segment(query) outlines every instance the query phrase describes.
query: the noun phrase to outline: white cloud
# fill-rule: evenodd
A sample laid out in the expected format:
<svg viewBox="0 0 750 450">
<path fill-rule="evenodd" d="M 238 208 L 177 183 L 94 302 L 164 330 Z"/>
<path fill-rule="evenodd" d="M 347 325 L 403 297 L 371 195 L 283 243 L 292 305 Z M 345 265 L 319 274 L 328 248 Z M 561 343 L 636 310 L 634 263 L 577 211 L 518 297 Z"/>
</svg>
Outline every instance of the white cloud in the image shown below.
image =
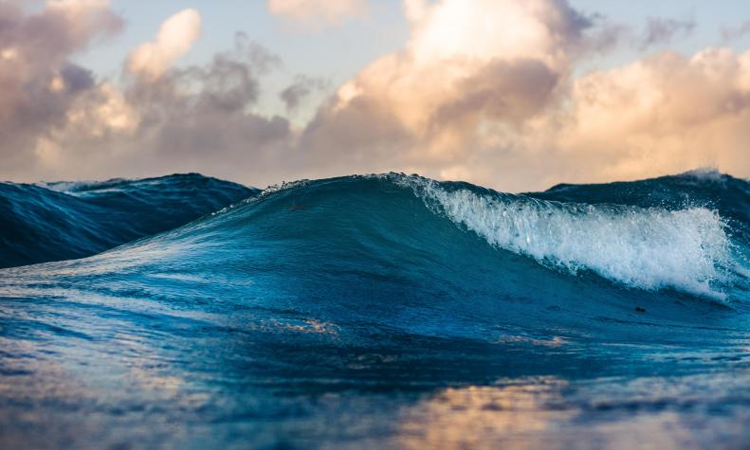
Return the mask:
<svg viewBox="0 0 750 450">
<path fill-rule="evenodd" d="M 154 41 L 143 44 L 132 51 L 127 60 L 127 69 L 132 73 L 152 78 L 157 78 L 170 68 L 175 61 L 189 51 L 194 43 L 201 35 L 202 22 L 200 14 L 195 9 L 186 9 L 167 19 L 162 25 Z"/>
</svg>

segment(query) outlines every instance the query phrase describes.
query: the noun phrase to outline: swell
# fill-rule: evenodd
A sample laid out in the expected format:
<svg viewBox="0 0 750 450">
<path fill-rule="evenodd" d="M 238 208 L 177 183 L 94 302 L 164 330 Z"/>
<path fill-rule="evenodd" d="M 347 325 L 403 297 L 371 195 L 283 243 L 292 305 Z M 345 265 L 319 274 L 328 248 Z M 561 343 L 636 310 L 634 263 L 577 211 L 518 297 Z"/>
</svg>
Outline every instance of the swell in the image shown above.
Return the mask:
<svg viewBox="0 0 750 450">
<path fill-rule="evenodd" d="M 745 419 L 749 318 L 747 284 L 741 273 L 747 223 L 742 214 L 746 182 L 729 178 L 706 180 L 692 175 L 614 185 L 559 187 L 545 193 L 512 196 L 464 183 L 442 183 L 414 176 L 388 175 L 297 182 L 281 186 L 180 227 L 90 257 L 0 270 L 0 414 L 10 425 L 10 441 L 36 435 L 50 446 L 90 447 L 93 439 L 120 448 L 146 413 L 149 421 L 137 434 L 155 447 L 167 445 L 160 436 L 184 435 L 175 423 L 199 430 L 198 447 L 313 448 L 309 440 L 289 441 L 290 435 L 307 436 L 311 430 L 343 429 L 365 416 L 374 426 L 357 436 L 380 438 L 391 427 L 414 437 L 423 432 L 404 422 L 405 413 L 419 423 L 444 411 L 459 413 L 433 422 L 433 429 L 452 423 L 498 423 L 498 434 L 528 420 L 538 435 L 538 417 L 564 417 L 547 429 L 566 430 L 571 442 L 587 431 L 599 441 L 601 428 L 632 431 L 628 424 L 656 423 L 648 430 L 675 429 L 681 443 L 686 427 L 710 421 L 720 443 L 734 443 L 731 433 Z M 352 433 L 314 436 L 319 442 L 352 444 Z M 725 303 L 703 300 L 704 287 L 710 296 L 722 293 Z M 448 434 L 471 437 L 473 430 L 452 429 Z M 394 441 L 381 438 L 374 446 L 388 448 Z M 480 400 L 462 403 L 461 391 Z M 227 435 L 228 445 L 211 445 Z M 647 192 L 669 194 L 658 200 Z M 728 428 L 714 426 L 723 418 Z"/>
<path fill-rule="evenodd" d="M 176 175 L 136 180 L 119 179 L 92 183 L 51 183 L 39 185 L 0 183 L 0 268 L 90 256 L 111 248 L 143 237 L 150 236 L 181 225 L 246 198 L 259 192 L 240 185 L 194 174 Z"/>
<path fill-rule="evenodd" d="M 374 255 L 387 254 L 392 248 L 412 239 L 409 228 L 416 227 L 429 233 L 439 222 L 448 219 L 454 228 L 476 235 L 492 248 L 530 258 L 540 265 L 576 277 L 588 271 L 623 287 L 649 291 L 671 290 L 718 300 L 744 300 L 747 288 L 747 230 L 750 223 L 745 205 L 750 205 L 750 183 L 726 175 L 700 172 L 636 182 L 608 185 L 566 186 L 564 199 L 558 187 L 546 192 L 516 195 L 502 193 L 465 183 L 439 182 L 421 177 L 397 174 L 345 177 L 326 180 L 306 181 L 271 187 L 226 218 L 207 219 L 223 226 L 236 221 L 241 223 L 230 227 L 241 234 L 232 239 L 244 240 L 242 234 L 255 219 L 236 220 L 231 217 L 262 215 L 283 231 L 287 226 L 298 233 L 298 238 L 312 240 L 346 216 L 350 224 L 345 233 L 359 232 L 347 244 L 340 233 L 343 250 L 368 246 Z M 308 198 L 323 204 L 323 217 L 316 222 L 292 225 L 284 215 L 291 213 L 305 216 Z M 454 232 L 442 239 L 420 244 L 425 252 L 442 252 L 446 239 L 460 241 Z M 431 214 L 422 216 L 414 212 L 417 207 L 404 199 L 407 192 L 415 195 Z M 337 208 L 335 204 L 341 197 L 356 198 L 356 203 L 349 208 Z M 211 234 L 211 239 L 221 243 L 223 234 Z M 211 228 L 210 223 L 197 225 L 203 230 Z M 206 241 L 202 231 L 195 238 Z M 470 252 L 466 248 L 454 252 Z"/>
<path fill-rule="evenodd" d="M 648 180 L 653 187 L 673 193 L 677 201 L 637 200 L 648 189 L 639 182 L 614 186 L 572 187 L 516 197 L 463 183 L 441 183 L 418 177 L 390 175 L 297 182 L 282 186 L 175 229 L 86 258 L 0 270 L 0 384 L 4 386 L 1 416 L 10 424 L 11 440 L 35 434 L 57 446 L 88 447 L 93 439 L 120 447 L 145 411 L 150 419 L 140 435 L 155 448 L 166 443 L 153 435 L 174 436 L 176 422 L 200 429 L 198 445 L 231 436 L 228 447 L 246 448 L 249 436 L 260 436 L 262 448 L 311 447 L 310 441 L 288 441 L 290 435 L 308 436 L 310 430 L 344 429 L 356 419 L 375 417 L 375 426 L 358 435 L 383 437 L 383 430 L 403 428 L 404 412 L 419 423 L 444 411 L 459 413 L 432 423 L 500 423 L 499 434 L 530 420 L 536 434 L 540 418 L 564 416 L 550 428 L 554 431 L 581 425 L 568 436 L 573 443 L 580 430 L 602 438 L 591 425 L 631 430 L 623 416 L 639 424 L 666 416 L 666 428 L 726 419 L 727 428 L 716 427 L 719 442 L 733 444 L 731 432 L 745 418 L 749 311 L 737 307 L 748 299 L 741 274 L 744 218 L 730 209 L 746 200 L 745 194 L 696 180 Z M 724 296 L 727 306 L 695 297 L 696 283 Z M 709 201 L 686 199 L 680 193 L 700 193 L 715 188 Z M 480 400 L 462 403 L 461 391 Z M 407 425 L 405 434 L 417 436 L 423 432 Z M 741 180 L 728 179 L 727 185 L 744 186 Z M 375 446 L 386 448 L 395 441 L 380 441 Z M 354 442 L 348 433 L 333 438 Z M 60 424 L 71 431 L 59 438 Z M 453 428 L 449 434 L 473 435 Z M 382 423 L 383 414 L 397 421 Z"/>
<path fill-rule="evenodd" d="M 176 229 L 85 259 L 3 271 L 3 293 L 19 298 L 52 295 L 73 300 L 123 306 L 129 314 L 165 308 L 231 318 L 239 311 L 250 310 L 257 329 L 335 329 L 339 340 L 392 339 L 400 333 L 445 338 L 450 336 L 504 342 L 509 339 L 553 345 L 559 339 L 597 337 L 620 342 L 709 342 L 726 340 L 726 333 L 739 333 L 746 324 L 738 312 L 747 310 L 747 288 L 739 242 L 721 210 L 697 203 L 685 208 L 678 205 L 651 206 L 547 200 L 530 195 L 504 194 L 464 183 L 442 183 L 415 176 L 390 174 L 298 182 L 269 189 L 260 195 Z M 729 305 L 703 301 L 700 297 L 709 297 Z"/>
</svg>

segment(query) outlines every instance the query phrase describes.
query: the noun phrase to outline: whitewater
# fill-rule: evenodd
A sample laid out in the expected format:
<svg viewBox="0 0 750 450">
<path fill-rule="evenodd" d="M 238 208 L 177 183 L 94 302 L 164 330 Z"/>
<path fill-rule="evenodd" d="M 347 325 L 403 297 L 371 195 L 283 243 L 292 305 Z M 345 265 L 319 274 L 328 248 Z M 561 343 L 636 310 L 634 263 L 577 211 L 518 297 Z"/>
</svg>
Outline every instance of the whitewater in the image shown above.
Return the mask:
<svg viewBox="0 0 750 450">
<path fill-rule="evenodd" d="M 300 181 L 258 190 L 192 174 L 140 180 L 0 186 L 0 327 L 0 448 L 396 448 L 637 448 L 657 442 L 660 448 L 748 448 L 750 415 L 750 337 L 750 182 L 713 171 L 699 171 L 647 180 L 596 185 L 560 185 L 539 193 L 508 194 L 461 182 L 444 182 L 396 173 Z"/>
</svg>

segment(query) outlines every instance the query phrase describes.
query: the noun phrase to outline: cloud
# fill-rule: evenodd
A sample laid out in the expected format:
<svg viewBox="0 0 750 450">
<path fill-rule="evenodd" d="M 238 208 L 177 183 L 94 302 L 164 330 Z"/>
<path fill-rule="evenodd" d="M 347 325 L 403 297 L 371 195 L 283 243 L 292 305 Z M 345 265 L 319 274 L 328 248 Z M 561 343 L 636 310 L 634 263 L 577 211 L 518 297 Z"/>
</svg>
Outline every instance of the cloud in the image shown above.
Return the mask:
<svg viewBox="0 0 750 450">
<path fill-rule="evenodd" d="M 289 121 L 280 117 L 267 117 L 253 112 L 261 93 L 260 78 L 280 65 L 279 58 L 252 42 L 243 34 L 237 33 L 232 50 L 218 53 L 206 64 L 175 68 L 173 61 L 187 50 L 200 33 L 200 17 L 196 11 L 186 10 L 166 20 L 154 41 L 137 48 L 125 62 L 123 69 L 127 75 L 121 83 L 97 79 L 92 72 L 71 62 L 71 56 L 99 40 L 118 32 L 123 24 L 105 2 L 70 0 L 64 2 L 49 2 L 39 12 L 29 13 L 20 8 L 0 3 L 0 89 L 4 93 L 0 106 L 0 176 L 18 180 L 33 181 L 41 179 L 96 179 L 104 177 L 154 175 L 178 171 L 200 171 L 237 179 L 247 179 L 242 175 L 260 173 L 274 164 L 291 142 Z"/>
<path fill-rule="evenodd" d="M 322 27 L 332 25 L 339 25 L 350 19 L 363 16 L 367 13 L 368 7 L 366 0 L 268 0 L 267 7 L 270 13 L 297 24 L 314 27 Z"/>
<path fill-rule="evenodd" d="M 163 23 L 154 41 L 143 44 L 131 52 L 126 63 L 128 70 L 132 73 L 153 78 L 161 76 L 179 58 L 189 51 L 193 44 L 201 36 L 201 16 L 195 9 L 186 9 L 172 16 Z"/>
<path fill-rule="evenodd" d="M 687 56 L 665 50 L 621 66 L 582 74 L 579 67 L 611 47 L 623 29 L 616 24 L 581 15 L 562 0 L 405 0 L 403 9 L 412 31 L 402 49 L 378 58 L 325 98 L 308 124 L 294 126 L 288 118 L 259 113 L 265 77 L 276 75 L 282 67 L 281 59 L 238 33 L 232 48 L 199 65 L 175 66 L 176 59 L 187 51 L 200 34 L 200 15 L 185 11 L 166 20 L 155 40 L 135 49 L 124 63 L 121 82 L 102 79 L 74 62 L 74 54 L 119 31 L 123 24 L 106 2 L 89 0 L 49 1 L 44 8 L 30 12 L 8 3 L 0 3 L 0 91 L 4 97 L 0 105 L 0 176 L 25 180 L 157 175 L 177 171 L 198 171 L 259 186 L 293 179 L 394 170 L 447 179 L 461 179 L 505 190 L 541 189 L 560 182 L 597 182 L 673 173 L 709 164 L 742 176 L 750 176 L 747 142 L 750 136 L 750 51 L 740 54 L 729 49 L 708 48 Z M 301 74 L 278 94 L 291 116 L 309 97 L 327 90 L 323 80 Z M 688 32 L 690 25 L 661 21 L 648 23 L 641 40 L 655 46 Z"/>
<path fill-rule="evenodd" d="M 643 35 L 640 40 L 639 49 L 644 50 L 652 46 L 667 44 L 673 41 L 674 38 L 687 36 L 695 30 L 696 24 L 694 20 L 682 20 L 654 18 L 647 18 L 646 26 Z"/>
<path fill-rule="evenodd" d="M 3 161 L 4 172 L 14 173 L 37 162 L 36 144 L 47 136 L 55 127 L 64 125 L 67 119 L 67 113 L 78 100 L 97 88 L 93 73 L 72 62 L 72 57 L 79 52 L 83 51 L 96 41 L 110 37 L 120 31 L 123 25 L 122 20 L 110 10 L 106 1 L 96 0 L 58 0 L 47 2 L 44 7 L 31 13 L 25 13 L 20 2 L 0 2 L 0 90 L 2 97 L 0 104 L 0 156 Z"/>
<path fill-rule="evenodd" d="M 722 36 L 725 41 L 731 41 L 736 40 L 750 33 L 750 21 L 747 21 L 737 27 L 725 27 L 721 29 Z"/>
<path fill-rule="evenodd" d="M 292 83 L 279 93 L 279 97 L 285 105 L 288 112 L 295 112 L 305 99 L 317 91 L 323 91 L 329 87 L 329 82 L 320 78 L 316 78 L 304 75 L 297 75 Z"/>
<path fill-rule="evenodd" d="M 408 44 L 402 51 L 380 58 L 342 86 L 330 103 L 324 106 L 304 133 L 302 143 L 303 148 L 330 156 L 332 171 L 407 169 L 439 177 L 482 151 L 478 147 L 489 129 L 514 131 L 559 103 L 570 75 L 573 62 L 587 45 L 583 34 L 592 24 L 563 1 L 461 0 L 446 0 L 434 3 L 416 0 L 405 2 L 405 11 L 411 23 L 412 31 Z M 332 155 L 339 146 L 343 146 L 342 155 Z"/>
<path fill-rule="evenodd" d="M 631 178 L 685 170 L 699 166 L 712 165 L 741 174 L 750 174 L 750 163 L 747 157 L 750 125 L 750 51 L 739 55 L 729 49 L 708 48 L 687 58 L 669 50 L 619 68 L 591 73 L 576 81 L 572 90 L 568 124 L 560 129 L 555 137 L 563 155 L 578 163 L 579 167 L 569 169 L 569 177 L 580 178 L 586 170 L 596 169 L 596 179 Z"/>
<path fill-rule="evenodd" d="M 560 182 L 609 181 L 678 172 L 709 164 L 740 174 L 750 174 L 747 144 L 750 133 L 750 53 L 737 54 L 727 49 L 706 49 L 686 58 L 668 50 L 621 67 L 574 77 L 576 65 L 603 49 L 604 40 L 615 27 L 580 15 L 562 1 L 438 1 L 406 0 L 403 7 L 413 29 L 406 48 L 375 61 L 339 89 L 302 134 L 301 146 L 314 156 L 306 163 L 314 165 L 316 157 L 326 161 L 327 167 L 315 170 L 322 174 L 393 170 L 416 172 L 439 178 L 461 179 L 509 190 L 541 189 Z M 693 29 L 693 22 L 651 19 L 642 38 L 643 46 L 662 44 Z"/>
<path fill-rule="evenodd" d="M 259 77 L 275 69 L 279 63 L 278 58 L 248 40 L 244 34 L 237 33 L 233 50 L 216 54 L 208 64 L 167 69 L 158 77 L 137 77 L 121 90 L 112 89 L 84 99 L 69 114 L 70 119 L 65 127 L 58 128 L 50 140 L 45 143 L 48 154 L 66 154 L 54 162 L 56 173 L 68 173 L 87 178 L 122 175 L 154 175 L 178 171 L 199 171 L 236 179 L 245 178 L 243 175 L 260 173 L 275 164 L 274 159 L 289 142 L 290 128 L 288 120 L 280 117 L 266 117 L 253 112 L 261 92 Z M 80 160 L 87 160 L 87 168 L 75 167 Z"/>
<path fill-rule="evenodd" d="M 446 178 L 459 178 L 508 190 L 525 190 L 542 189 L 560 182 L 602 182 L 642 178 L 686 171 L 698 167 L 711 166 L 741 176 L 750 176 L 748 149 L 750 138 L 750 52 L 738 54 L 729 49 L 708 48 L 688 57 L 669 51 L 664 51 L 621 67 L 593 72 L 572 80 L 563 95 L 564 101 L 525 122 L 515 129 L 495 124 L 481 127 L 481 139 L 463 139 L 455 145 L 461 149 L 460 157 L 438 166 L 434 173 Z"/>
</svg>

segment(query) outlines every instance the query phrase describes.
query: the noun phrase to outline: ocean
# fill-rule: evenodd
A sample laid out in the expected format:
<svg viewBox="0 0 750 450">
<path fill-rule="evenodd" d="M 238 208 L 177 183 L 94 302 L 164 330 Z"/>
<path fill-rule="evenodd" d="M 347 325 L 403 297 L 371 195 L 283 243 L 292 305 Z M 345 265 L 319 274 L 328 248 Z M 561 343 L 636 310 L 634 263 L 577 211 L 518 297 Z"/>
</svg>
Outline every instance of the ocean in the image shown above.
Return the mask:
<svg viewBox="0 0 750 450">
<path fill-rule="evenodd" d="M 0 448 L 7 449 L 524 449 L 748 449 L 750 444 L 750 182 L 713 171 L 705 170 L 647 180 L 593 185 L 559 185 L 540 193 L 509 194 L 461 182 L 440 182 L 416 175 L 386 174 L 297 181 L 259 190 L 193 174 L 98 183 L 0 184 L 0 278 Z"/>
</svg>

